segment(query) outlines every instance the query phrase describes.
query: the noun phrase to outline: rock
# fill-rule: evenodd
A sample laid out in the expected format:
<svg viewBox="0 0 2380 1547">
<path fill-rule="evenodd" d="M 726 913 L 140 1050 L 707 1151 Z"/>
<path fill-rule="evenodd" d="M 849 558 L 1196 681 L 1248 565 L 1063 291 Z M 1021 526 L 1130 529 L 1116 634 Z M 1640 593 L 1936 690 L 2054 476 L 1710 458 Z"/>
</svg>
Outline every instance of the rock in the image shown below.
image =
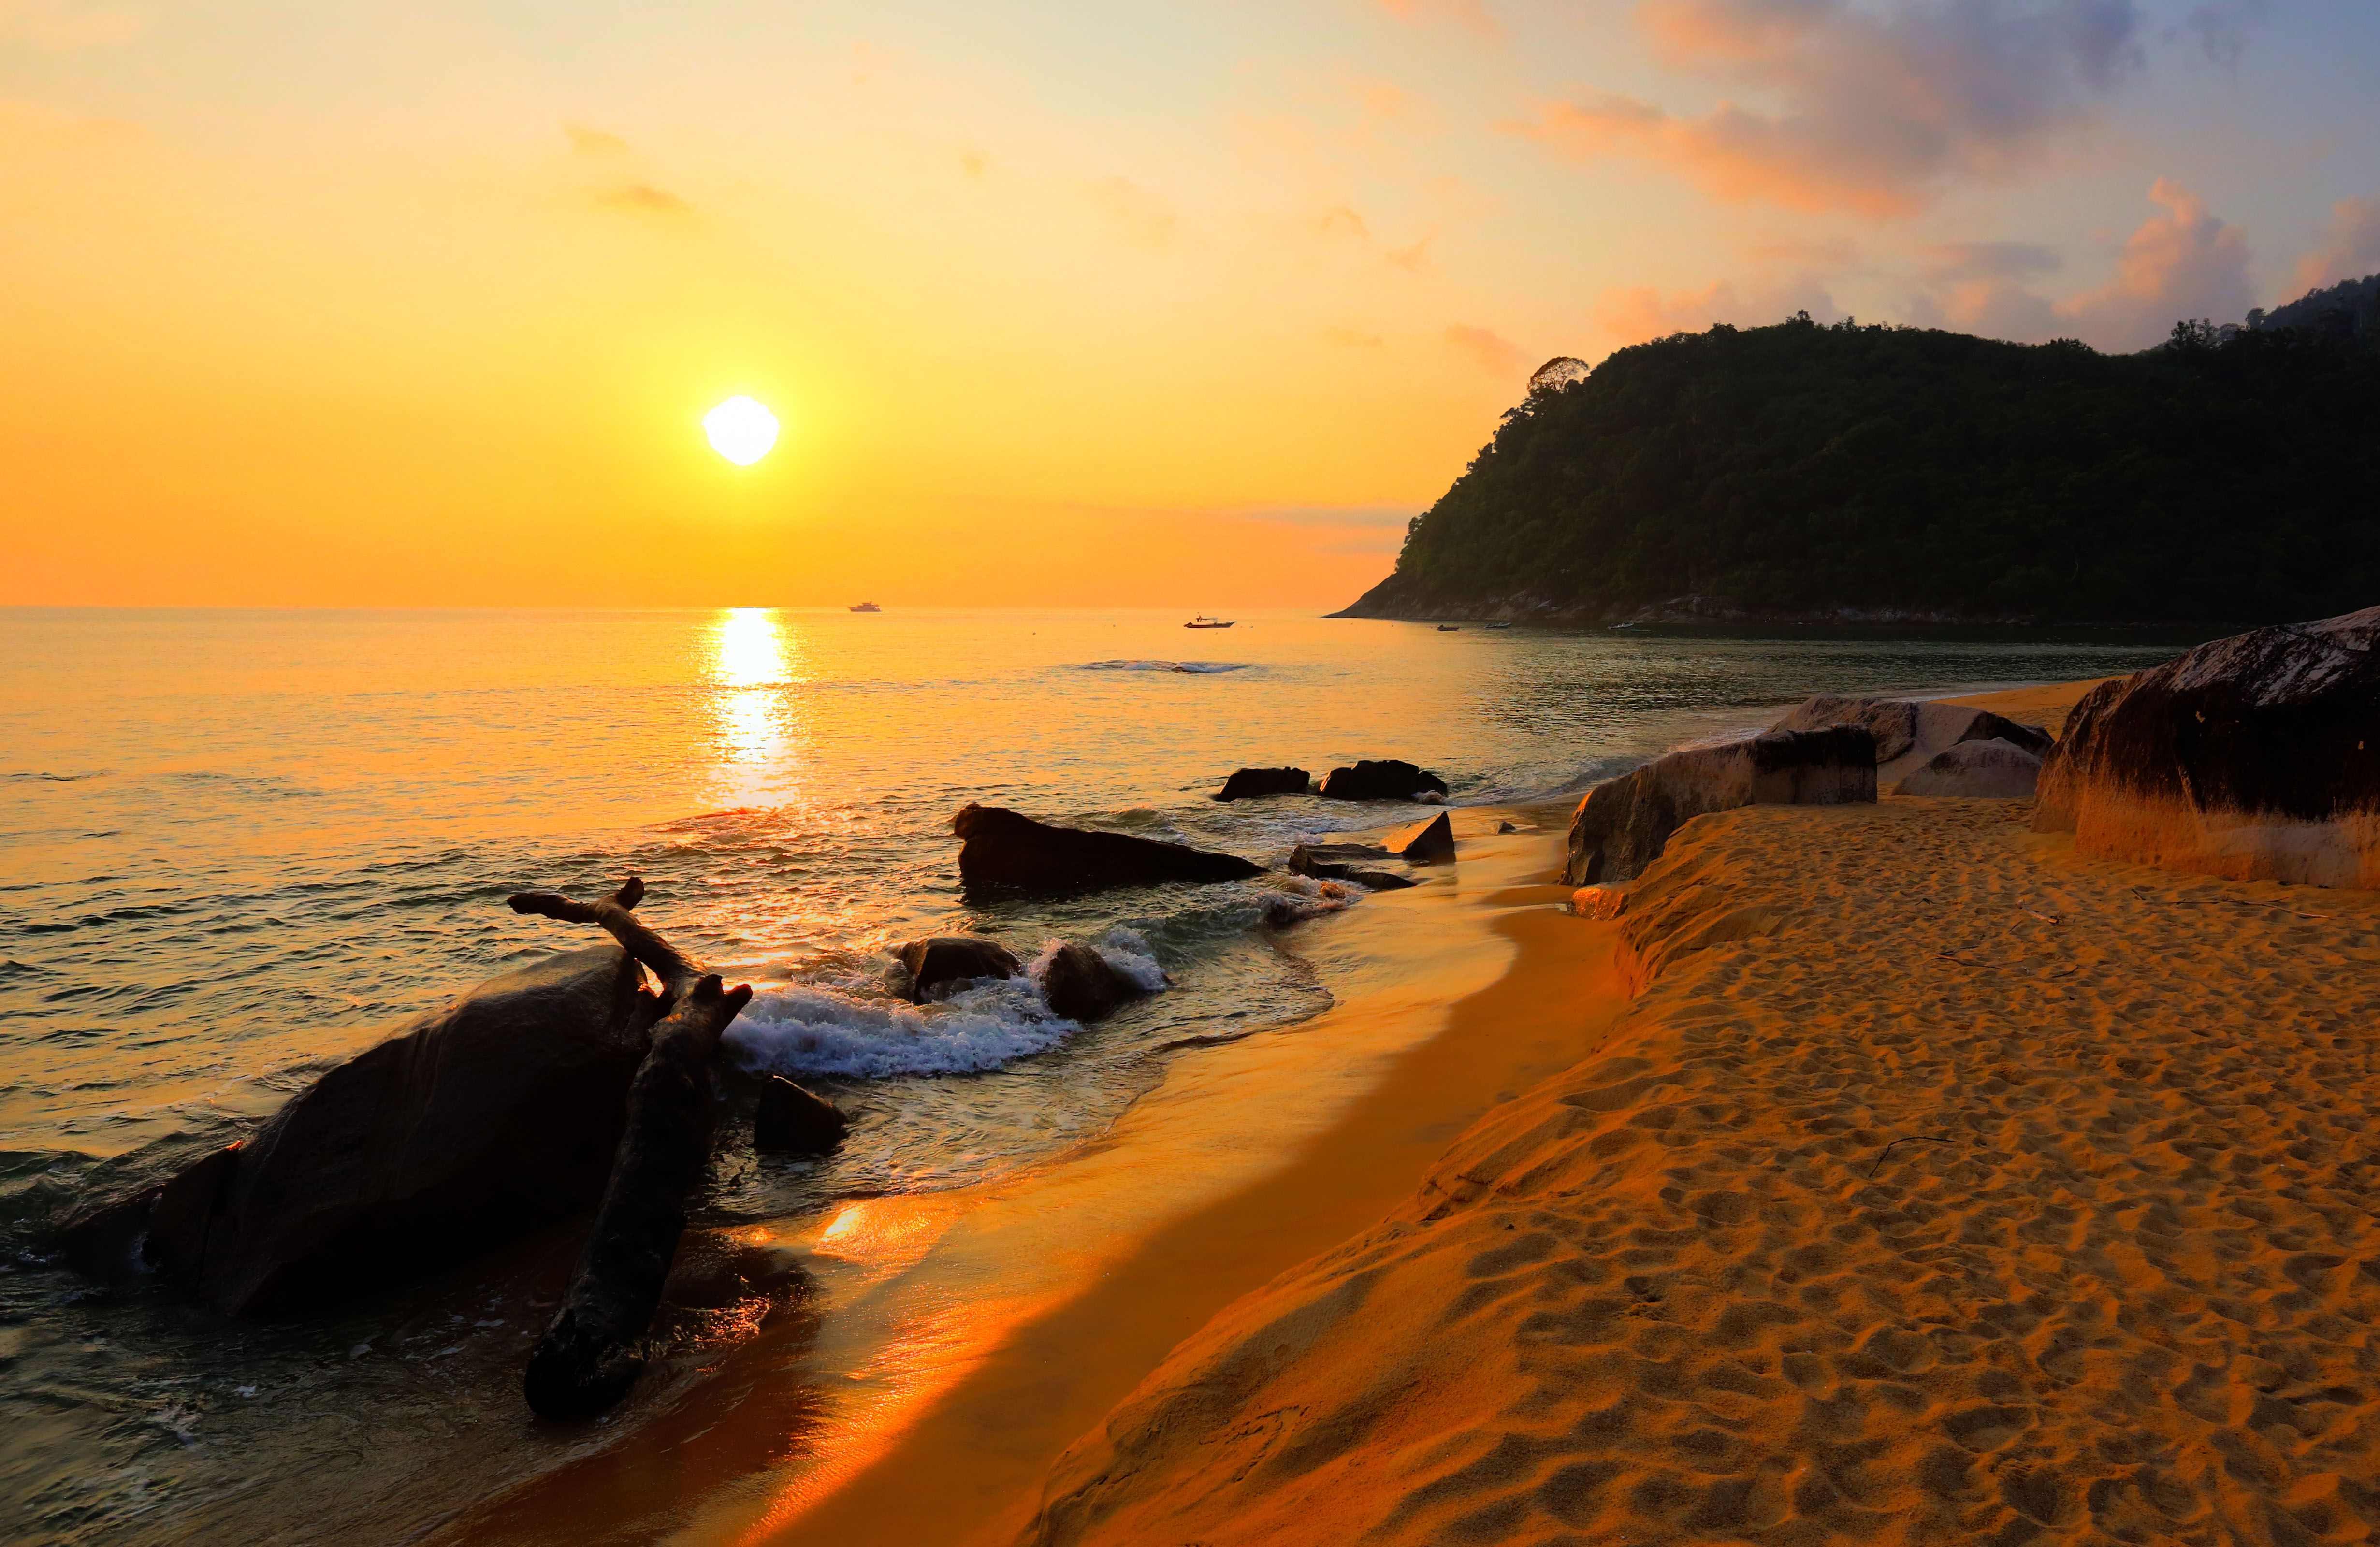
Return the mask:
<svg viewBox="0 0 2380 1547">
<path fill-rule="evenodd" d="M 924 1002 L 933 988 L 949 982 L 1014 978 L 1024 970 L 1014 955 L 995 941 L 973 936 L 939 936 L 905 941 L 891 952 L 907 972 L 909 983 L 908 997 L 914 1002 Z"/>
<path fill-rule="evenodd" d="M 1569 908 L 1577 917 L 1605 922 L 1619 917 L 1624 910 L 1627 899 L 1624 886 L 1620 884 L 1599 884 L 1580 888 L 1572 893 Z"/>
<path fill-rule="evenodd" d="M 788 1079 L 774 1075 L 763 1078 L 753 1126 L 754 1147 L 764 1152 L 799 1154 L 821 1154 L 838 1146 L 848 1129 L 848 1118 L 837 1106 Z"/>
<path fill-rule="evenodd" d="M 1351 767 L 1334 768 L 1325 777 L 1318 792 L 1324 798 L 1351 801 L 1415 801 L 1433 795 L 1442 799 L 1450 791 L 1443 780 L 1409 763 L 1399 761 L 1359 761 Z"/>
<path fill-rule="evenodd" d="M 963 840 L 958 867 L 967 885 L 995 885 L 1043 890 L 1083 890 L 1168 881 L 1213 882 L 1245 878 L 1261 874 L 1261 867 L 1236 856 L 1122 834 L 1047 826 L 1010 810 L 969 804 L 953 817 L 953 830 Z"/>
<path fill-rule="evenodd" d="M 1457 854 L 1449 815 L 1442 813 L 1433 818 L 1395 830 L 1385 836 L 1384 844 L 1389 851 L 1411 864 L 1430 864 L 1453 861 Z"/>
<path fill-rule="evenodd" d="M 1151 991 L 1108 961 L 1099 952 L 1079 943 L 1062 944 L 1042 969 L 1041 988 L 1053 1012 L 1063 1019 L 1087 1023 L 1102 1019 Z"/>
<path fill-rule="evenodd" d="M 2229 877 L 2365 888 L 2380 888 L 2380 606 L 2321 622 L 2264 628 L 2201 646 L 2162 667 L 2102 683 L 2069 715 L 2064 735 L 2045 760 L 2034 825 L 2037 831 L 2073 831 L 2077 849 L 2109 857 Z"/>
<path fill-rule="evenodd" d="M 1982 798 L 2028 798 L 2034 796 L 2043 760 L 2033 754 L 2004 740 L 1995 739 L 1957 743 L 1900 780 L 1892 790 L 1896 795 Z"/>
<path fill-rule="evenodd" d="M 640 989 L 640 971 L 621 949 L 608 945 L 565 953 L 487 982 L 328 1071 L 285 1106 L 245 1143 L 212 1154 L 142 1196 L 94 1211 L 66 1227 L 69 1252 L 105 1257 L 104 1239 L 145 1227 L 143 1259 L 228 1314 L 293 1313 L 455 1262 L 581 1208 L 601 1194 L 622 1134 L 626 1097 L 661 1007 Z"/>
<path fill-rule="evenodd" d="M 1838 725 L 1859 725 L 1876 737 L 1879 786 L 1888 789 L 1954 744 L 1970 740 L 2001 739 L 2039 757 L 2053 743 L 2046 731 L 1973 707 L 1937 702 L 1818 695 L 1803 701 L 1773 725 L 1772 731 L 1808 731 Z"/>
<path fill-rule="evenodd" d="M 1273 768 L 1241 768 L 1229 776 L 1222 789 L 1212 799 L 1222 802 L 1277 795 L 1303 795 L 1308 793 L 1311 777 L 1307 770 L 1292 767 Z"/>
<path fill-rule="evenodd" d="M 1385 864 L 1393 857 L 1387 849 L 1370 845 L 1298 845 L 1293 851 L 1287 866 L 1293 873 L 1313 877 L 1354 882 L 1372 890 L 1402 889 L 1420 883 L 1396 873 L 1363 867 L 1371 863 Z"/>
<path fill-rule="evenodd" d="M 1674 752 L 1590 790 L 1573 816 L 1563 880 L 1573 887 L 1632 878 L 1659 855 L 1670 833 L 1694 816 L 1755 804 L 1828 804 L 1876 801 L 1876 782 L 1873 734 L 1863 726 L 1847 724 L 1809 731 L 1770 731 L 1749 739 Z"/>
<path fill-rule="evenodd" d="M 1499 822 L 1496 831 L 1500 835 L 1513 833 L 1519 831 L 1517 825 L 1508 820 L 1503 820 Z"/>
<path fill-rule="evenodd" d="M 772 1309 L 807 1292 L 811 1285 L 801 1253 L 789 1248 L 748 1240 L 727 1230 L 689 1231 L 682 1238 L 662 1289 L 663 1303 L 692 1310 L 728 1310 L 765 1299 Z"/>
</svg>

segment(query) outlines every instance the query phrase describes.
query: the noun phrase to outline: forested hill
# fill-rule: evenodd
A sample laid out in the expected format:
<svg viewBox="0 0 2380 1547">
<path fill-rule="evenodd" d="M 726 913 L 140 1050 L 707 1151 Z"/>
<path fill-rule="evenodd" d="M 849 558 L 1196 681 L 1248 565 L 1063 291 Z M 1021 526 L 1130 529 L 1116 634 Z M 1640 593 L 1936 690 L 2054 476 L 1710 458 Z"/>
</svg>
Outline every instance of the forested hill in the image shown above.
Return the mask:
<svg viewBox="0 0 2380 1547">
<path fill-rule="evenodd" d="M 2103 356 L 2073 341 L 2026 346 L 1936 331 L 1796 320 L 1778 326 L 1684 334 L 1622 350 L 1566 382 L 1550 368 L 1446 494 L 1411 525 L 1394 574 L 1342 615 L 1420 618 L 1716 619 L 2247 622 L 2321 617 L 2380 602 L 2380 356 L 2356 332 L 2178 326 L 2170 344 L 2138 356 Z"/>
</svg>

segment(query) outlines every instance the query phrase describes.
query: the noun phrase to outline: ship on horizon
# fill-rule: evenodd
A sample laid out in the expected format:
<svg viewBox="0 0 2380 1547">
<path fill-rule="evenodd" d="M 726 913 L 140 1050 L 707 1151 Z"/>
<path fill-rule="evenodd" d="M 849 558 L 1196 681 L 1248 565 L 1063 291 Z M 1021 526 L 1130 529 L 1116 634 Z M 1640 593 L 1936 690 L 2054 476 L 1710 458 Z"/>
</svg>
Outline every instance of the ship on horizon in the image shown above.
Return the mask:
<svg viewBox="0 0 2380 1547">
<path fill-rule="evenodd" d="M 882 610 L 880 605 L 873 601 L 865 601 L 849 607 L 848 610 L 855 613 L 877 613 Z"/>
</svg>

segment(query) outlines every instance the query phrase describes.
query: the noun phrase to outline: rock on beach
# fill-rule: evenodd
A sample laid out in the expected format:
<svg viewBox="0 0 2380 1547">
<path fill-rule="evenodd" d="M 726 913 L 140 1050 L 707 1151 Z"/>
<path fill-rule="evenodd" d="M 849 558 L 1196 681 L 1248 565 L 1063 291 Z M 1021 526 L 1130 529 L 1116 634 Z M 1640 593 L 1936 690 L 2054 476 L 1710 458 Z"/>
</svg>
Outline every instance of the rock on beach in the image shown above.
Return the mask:
<svg viewBox="0 0 2380 1547">
<path fill-rule="evenodd" d="M 953 817 L 953 830 L 963 840 L 958 864 L 963 881 L 1038 890 L 1075 891 L 1172 881 L 1215 882 L 1246 878 L 1261 874 L 1262 867 L 1239 857 L 1130 835 L 1048 826 L 1011 810 L 969 804 Z"/>
<path fill-rule="evenodd" d="M 1673 752 L 1590 790 L 1573 816 L 1562 879 L 1571 887 L 1629 879 L 1659 857 L 1671 833 L 1694 817 L 1755 804 L 1826 804 L 1875 802 L 1877 774 L 1873 733 L 1863 724 L 1845 723 L 1810 731 L 1773 731 L 1752 738 Z"/>
</svg>

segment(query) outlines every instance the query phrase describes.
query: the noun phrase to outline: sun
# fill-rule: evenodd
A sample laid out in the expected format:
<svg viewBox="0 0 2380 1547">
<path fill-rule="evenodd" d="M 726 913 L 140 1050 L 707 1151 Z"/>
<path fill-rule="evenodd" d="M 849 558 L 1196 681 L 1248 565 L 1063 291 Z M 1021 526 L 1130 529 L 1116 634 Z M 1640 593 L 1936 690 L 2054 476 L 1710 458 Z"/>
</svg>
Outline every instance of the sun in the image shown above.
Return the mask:
<svg viewBox="0 0 2380 1547">
<path fill-rule="evenodd" d="M 779 437 L 779 419 L 764 405 L 747 395 L 735 396 L 719 405 L 701 420 L 711 447 L 729 461 L 747 466 L 759 460 L 771 451 Z"/>
</svg>

